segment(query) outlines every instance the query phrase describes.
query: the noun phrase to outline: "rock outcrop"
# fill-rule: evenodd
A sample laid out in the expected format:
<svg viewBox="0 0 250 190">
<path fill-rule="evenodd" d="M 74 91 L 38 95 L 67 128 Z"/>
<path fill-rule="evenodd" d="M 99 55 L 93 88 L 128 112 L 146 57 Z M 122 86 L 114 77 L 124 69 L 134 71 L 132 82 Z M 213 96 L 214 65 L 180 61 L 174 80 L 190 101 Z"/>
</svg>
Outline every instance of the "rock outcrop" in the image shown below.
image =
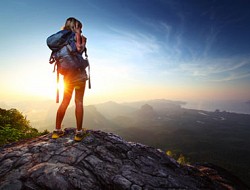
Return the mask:
<svg viewBox="0 0 250 190">
<path fill-rule="evenodd" d="M 65 190 L 83 189 L 90 190 L 126 190 L 124 189 L 139 190 L 188 189 L 192 190 L 207 189 L 211 190 L 214 189 L 248 189 L 245 185 L 224 171 L 223 176 L 216 168 L 212 168 L 208 165 L 188 166 L 179 165 L 176 161 L 159 150 L 141 144 L 128 142 L 124 141 L 121 137 L 113 134 L 100 131 L 88 131 L 88 134 L 82 142 L 78 143 L 73 141 L 74 129 L 65 129 L 65 136 L 56 140 L 51 139 L 51 134 L 46 135 L 41 137 L 7 145 L 0 149 L 0 189 L 4 189 L 23 190 L 23 189 L 36 190 L 42 189 Z"/>
</svg>

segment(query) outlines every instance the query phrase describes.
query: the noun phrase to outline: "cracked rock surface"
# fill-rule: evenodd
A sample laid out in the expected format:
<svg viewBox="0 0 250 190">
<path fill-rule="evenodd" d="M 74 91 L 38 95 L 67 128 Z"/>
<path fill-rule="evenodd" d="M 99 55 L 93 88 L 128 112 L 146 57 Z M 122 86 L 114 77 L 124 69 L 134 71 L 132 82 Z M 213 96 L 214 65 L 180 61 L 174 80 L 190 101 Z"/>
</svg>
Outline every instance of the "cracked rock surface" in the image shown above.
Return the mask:
<svg viewBox="0 0 250 190">
<path fill-rule="evenodd" d="M 100 131 L 88 131 L 88 135 L 79 143 L 73 141 L 74 135 L 74 129 L 65 129 L 66 134 L 57 140 L 51 139 L 51 133 L 41 137 L 7 145 L 4 147 L 0 148 L 0 189 L 6 189 L 21 190 L 25 189 L 34 190 L 46 189 L 61 190 L 72 190 L 76 189 L 97 190 L 124 190 L 128 189 L 133 190 L 159 190 L 168 189 L 173 190 L 226 189 L 247 189 L 247 187 L 232 178 L 228 179 L 225 172 L 221 177 L 219 171 L 209 168 L 209 165 L 203 166 L 182 166 L 159 150 L 151 147 L 136 143 L 126 142 L 120 137 L 111 133 L 107 133 Z"/>
</svg>

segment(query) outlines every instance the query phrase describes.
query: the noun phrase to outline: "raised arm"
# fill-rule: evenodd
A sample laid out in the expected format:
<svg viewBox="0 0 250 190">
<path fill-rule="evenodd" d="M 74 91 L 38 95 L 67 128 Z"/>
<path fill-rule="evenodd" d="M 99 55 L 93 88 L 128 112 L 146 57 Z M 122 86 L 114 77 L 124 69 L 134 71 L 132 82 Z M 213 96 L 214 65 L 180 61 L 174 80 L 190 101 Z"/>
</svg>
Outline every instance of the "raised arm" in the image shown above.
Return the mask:
<svg viewBox="0 0 250 190">
<path fill-rule="evenodd" d="M 82 35 L 81 34 L 81 28 L 79 27 L 80 28 L 76 28 L 76 43 L 77 51 L 79 52 L 83 52 L 85 48 L 87 38 Z"/>
</svg>

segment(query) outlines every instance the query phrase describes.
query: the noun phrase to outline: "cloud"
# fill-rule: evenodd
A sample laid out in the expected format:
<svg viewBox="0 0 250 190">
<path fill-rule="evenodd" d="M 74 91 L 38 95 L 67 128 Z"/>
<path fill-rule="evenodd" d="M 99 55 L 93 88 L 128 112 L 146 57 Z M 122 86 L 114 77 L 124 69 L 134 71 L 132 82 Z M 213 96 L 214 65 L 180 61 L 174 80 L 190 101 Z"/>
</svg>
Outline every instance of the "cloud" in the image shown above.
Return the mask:
<svg viewBox="0 0 250 190">
<path fill-rule="evenodd" d="M 124 53 L 132 55 L 136 54 L 138 56 L 143 56 L 147 54 L 152 53 L 158 52 L 160 48 L 159 44 L 158 44 L 156 39 L 153 35 L 139 32 L 132 32 L 120 30 L 116 28 L 112 27 L 111 29 L 112 33 L 111 37 L 110 35 L 109 37 L 112 42 L 113 46 L 114 45 L 113 49 L 118 48 Z"/>
<path fill-rule="evenodd" d="M 248 72 L 244 73 L 231 73 L 229 76 L 221 78 L 215 79 L 217 78 L 211 79 L 210 80 L 210 81 L 215 82 L 223 82 L 235 80 L 241 79 L 248 78 L 250 77 L 250 72 L 246 73 Z"/>
<path fill-rule="evenodd" d="M 205 59 L 188 63 L 180 64 L 179 67 L 179 71 L 185 73 L 190 76 L 204 79 L 204 80 L 217 82 L 228 81 L 239 79 L 248 78 L 250 75 L 250 67 L 249 69 L 250 62 L 248 57 L 236 57 L 234 58 L 221 58 L 215 59 L 209 58 L 211 59 Z"/>
</svg>

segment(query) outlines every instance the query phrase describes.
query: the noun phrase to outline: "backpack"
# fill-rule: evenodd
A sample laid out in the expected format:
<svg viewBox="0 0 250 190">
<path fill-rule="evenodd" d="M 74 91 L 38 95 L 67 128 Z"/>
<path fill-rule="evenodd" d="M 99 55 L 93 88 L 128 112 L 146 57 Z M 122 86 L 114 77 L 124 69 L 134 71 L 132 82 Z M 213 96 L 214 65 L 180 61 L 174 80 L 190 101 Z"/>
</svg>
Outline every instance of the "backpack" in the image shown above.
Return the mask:
<svg viewBox="0 0 250 190">
<path fill-rule="evenodd" d="M 52 35 L 47 38 L 47 44 L 48 46 L 52 51 L 49 61 L 51 65 L 52 64 L 55 63 L 54 68 L 57 67 L 57 71 L 61 74 L 64 75 L 68 73 L 68 72 L 72 72 L 76 70 L 85 70 L 89 65 L 87 53 L 87 49 L 85 47 L 84 53 L 85 51 L 85 60 L 82 55 L 82 54 L 78 52 L 75 43 L 75 33 L 69 30 L 62 30 Z"/>
<path fill-rule="evenodd" d="M 88 83 L 89 89 L 91 88 L 90 75 L 90 67 L 88 59 L 87 51 L 87 47 L 82 53 L 79 52 L 77 50 L 75 43 L 75 33 L 69 30 L 62 30 L 52 35 L 47 38 L 47 44 L 48 46 L 51 50 L 52 51 L 49 59 L 49 63 L 52 64 L 54 63 L 54 71 L 55 73 L 55 68 L 57 68 L 57 83 L 59 83 L 59 74 L 64 75 L 65 75 L 69 72 L 73 72 L 80 69 L 81 70 L 85 70 L 87 66 L 88 68 Z M 59 103 L 59 90 L 57 87 L 57 95 L 56 102 Z M 84 51 L 85 53 L 85 60 L 82 55 L 82 54 Z"/>
</svg>

